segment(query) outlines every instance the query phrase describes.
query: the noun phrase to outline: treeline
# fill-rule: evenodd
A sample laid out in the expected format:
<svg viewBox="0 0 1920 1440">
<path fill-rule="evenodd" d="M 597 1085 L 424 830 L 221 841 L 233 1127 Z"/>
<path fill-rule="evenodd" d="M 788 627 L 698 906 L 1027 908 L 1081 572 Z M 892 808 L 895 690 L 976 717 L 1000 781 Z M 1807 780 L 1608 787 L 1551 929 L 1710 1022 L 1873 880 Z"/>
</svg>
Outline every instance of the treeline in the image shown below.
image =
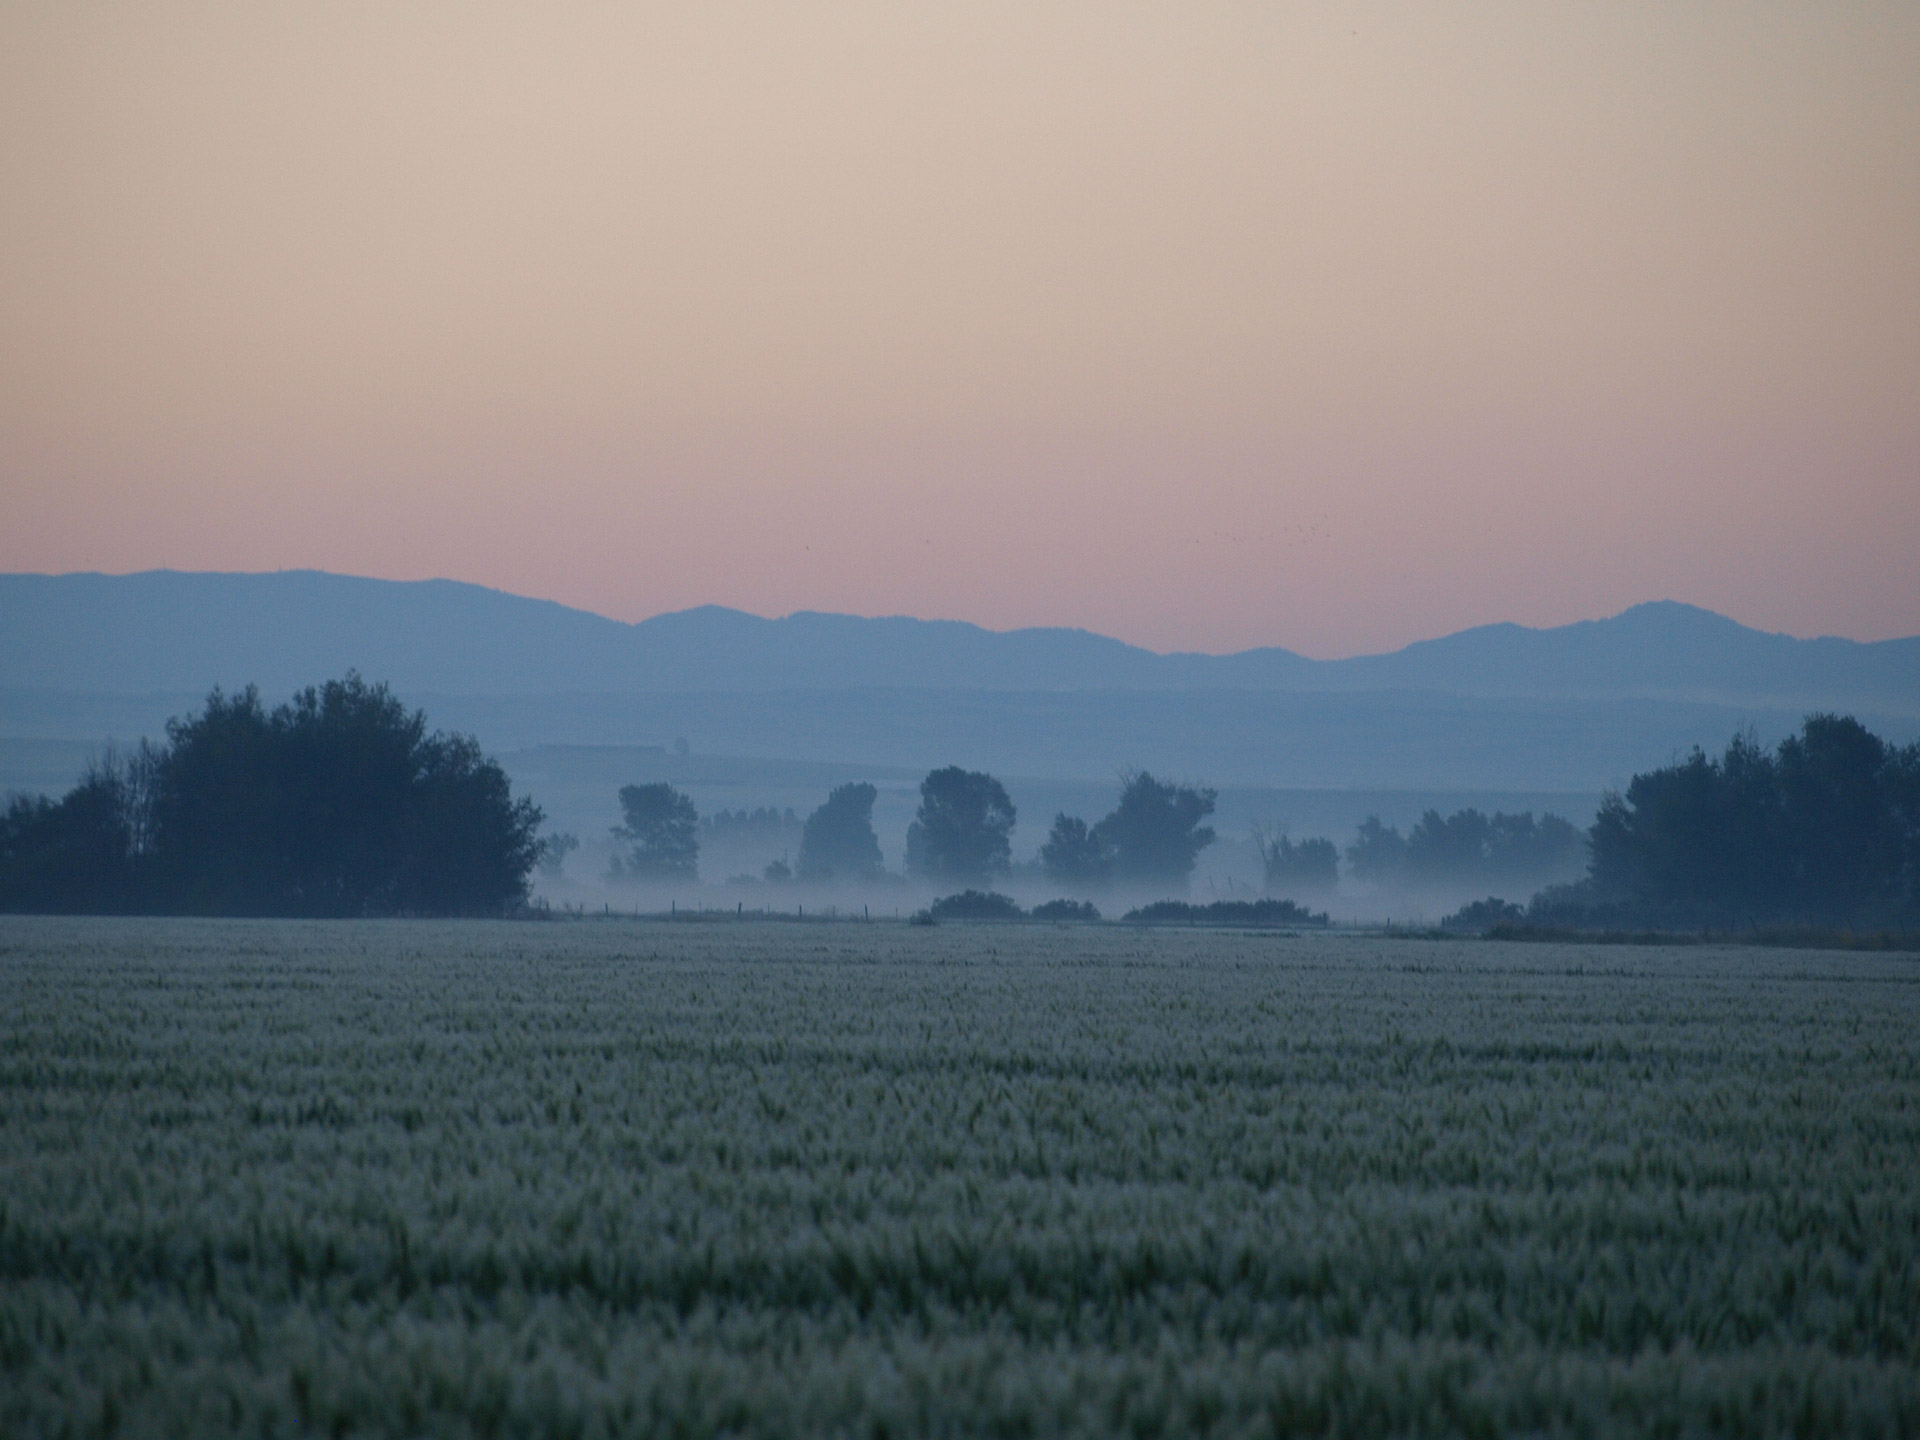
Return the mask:
<svg viewBox="0 0 1920 1440">
<path fill-rule="evenodd" d="M 1200 822 L 1214 810 L 1215 791 L 1164 782 L 1144 771 L 1124 777 L 1118 805 L 1096 824 L 1060 813 L 1039 855 L 1046 877 L 1080 892 L 1118 881 L 1186 886 L 1198 855 L 1216 836 Z M 1017 810 L 1003 784 L 991 775 L 954 766 L 931 771 L 920 784 L 920 802 L 906 836 L 907 874 L 935 883 L 979 887 L 1009 873 Z M 703 829 L 716 836 L 723 827 L 702 824 L 692 798 L 667 783 L 625 786 L 618 793 L 623 822 L 611 830 L 617 847 L 610 870 L 615 878 L 661 883 L 696 882 Z M 870 882 L 884 877 L 883 858 L 871 818 L 878 790 L 868 782 L 838 786 L 800 826 L 796 861 L 773 860 L 762 873 L 767 881 Z M 767 821 L 746 821 L 773 829 L 772 811 Z"/>
<path fill-rule="evenodd" d="M 1685 761 L 1633 777 L 1625 792 L 1607 795 L 1588 836 L 1590 866 L 1586 880 L 1542 891 L 1529 907 L 1528 920 L 1543 924 L 1672 926 L 1726 928 L 1781 922 L 1840 924 L 1908 923 L 1920 917 L 1920 744 L 1890 745 L 1852 718 L 1825 714 L 1808 718 L 1800 731 L 1769 752 L 1749 736 L 1736 736 L 1717 759 L 1697 748 Z"/>
<path fill-rule="evenodd" d="M 268 711 L 252 687 L 230 697 L 215 690 L 200 713 L 169 721 L 164 742 L 104 756 L 63 799 L 13 796 L 0 820 L 0 909 L 15 912 L 297 916 L 498 915 L 526 902 L 529 871 L 540 857 L 540 809 L 512 796 L 506 775 L 468 736 L 427 731 L 424 714 L 408 710 L 387 690 L 350 673 Z"/>
<path fill-rule="evenodd" d="M 1383 890 L 1417 889 L 1424 886 L 1537 885 L 1579 874 L 1585 859 L 1585 837 L 1569 820 L 1549 812 L 1536 819 L 1531 812 L 1485 814 L 1471 807 L 1444 816 L 1429 808 L 1405 835 L 1372 815 L 1363 821 L 1345 852 L 1345 872 L 1350 879 Z M 1293 841 L 1285 835 L 1256 830 L 1255 841 L 1261 853 L 1266 888 L 1273 892 L 1313 895 L 1333 890 L 1341 876 L 1341 854 L 1331 839 L 1323 837 Z"/>
</svg>

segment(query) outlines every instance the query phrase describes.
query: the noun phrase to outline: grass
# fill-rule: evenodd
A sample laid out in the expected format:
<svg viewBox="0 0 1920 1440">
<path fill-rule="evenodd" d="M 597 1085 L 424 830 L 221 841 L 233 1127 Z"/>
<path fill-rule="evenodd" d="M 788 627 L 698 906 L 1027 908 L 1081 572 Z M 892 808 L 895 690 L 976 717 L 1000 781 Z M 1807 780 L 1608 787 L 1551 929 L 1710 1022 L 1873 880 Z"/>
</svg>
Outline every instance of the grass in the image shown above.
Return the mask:
<svg viewBox="0 0 1920 1440">
<path fill-rule="evenodd" d="M 1909 957 L 1709 947 L 1617 949 L 1072 927 L 287 923 L 0 920 L 0 1434 L 643 1435 L 1914 1434 L 1920 1420 L 1920 973 Z"/>
</svg>

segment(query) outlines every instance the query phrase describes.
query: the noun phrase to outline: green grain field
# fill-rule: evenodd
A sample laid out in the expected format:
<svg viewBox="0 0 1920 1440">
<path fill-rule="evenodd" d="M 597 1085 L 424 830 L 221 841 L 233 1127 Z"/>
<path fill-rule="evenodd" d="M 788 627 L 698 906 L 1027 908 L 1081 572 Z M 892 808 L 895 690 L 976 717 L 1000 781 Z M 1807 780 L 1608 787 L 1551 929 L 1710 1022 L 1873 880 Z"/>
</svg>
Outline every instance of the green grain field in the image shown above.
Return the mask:
<svg viewBox="0 0 1920 1440">
<path fill-rule="evenodd" d="M 1910 1435 L 1920 1432 L 1920 963 L 1912 957 L 1029 927 L 691 923 L 423 924 L 0 919 L 0 1433 L 7 1435 L 321 1435 Z"/>
</svg>

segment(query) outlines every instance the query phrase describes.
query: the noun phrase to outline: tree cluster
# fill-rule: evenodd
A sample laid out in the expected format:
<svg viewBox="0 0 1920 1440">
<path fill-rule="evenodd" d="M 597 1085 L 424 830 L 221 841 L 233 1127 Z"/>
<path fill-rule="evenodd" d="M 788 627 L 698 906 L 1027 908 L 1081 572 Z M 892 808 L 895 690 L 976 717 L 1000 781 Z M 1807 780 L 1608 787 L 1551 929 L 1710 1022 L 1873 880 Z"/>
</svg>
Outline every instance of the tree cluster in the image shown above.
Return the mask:
<svg viewBox="0 0 1920 1440">
<path fill-rule="evenodd" d="M 231 697 L 215 690 L 200 713 L 168 722 L 165 742 L 102 758 L 63 799 L 14 797 L 0 821 L 0 908 L 15 911 L 323 916 L 499 914 L 525 902 L 528 875 L 541 854 L 539 808 L 512 795 L 506 774 L 468 736 L 427 731 L 424 716 L 351 672 L 269 711 L 252 687 Z"/>
<path fill-rule="evenodd" d="M 1539 919 L 1569 918 L 1586 909 L 1654 923 L 1739 925 L 1767 919 L 1840 924 L 1920 916 L 1920 745 L 1890 746 L 1852 718 L 1824 714 L 1807 718 L 1801 730 L 1769 753 L 1748 736 L 1737 736 L 1717 759 L 1697 748 L 1685 761 L 1633 777 L 1624 794 L 1608 794 L 1590 832 L 1590 877 L 1580 885 L 1543 892 L 1532 908 Z"/>
<path fill-rule="evenodd" d="M 1346 853 L 1349 874 L 1357 880 L 1381 886 L 1415 886 L 1425 884 L 1516 885 L 1535 886 L 1579 872 L 1583 854 L 1583 839 L 1577 828 L 1560 816 L 1546 812 L 1537 821 L 1531 812 L 1486 814 L 1469 807 L 1444 817 L 1430 808 L 1405 836 L 1370 815 L 1362 824 Z"/>
<path fill-rule="evenodd" d="M 1313 893 L 1329 891 L 1336 885 L 1338 877 L 1338 851 L 1331 838 L 1308 838 L 1295 843 L 1284 833 L 1275 834 L 1257 830 L 1254 838 L 1262 859 L 1265 888 L 1275 892 Z"/>
<path fill-rule="evenodd" d="M 1216 839 L 1213 829 L 1200 823 L 1215 809 L 1215 790 L 1164 782 L 1141 770 L 1125 776 L 1118 804 L 1108 816 L 1091 826 L 1079 817 L 1058 814 L 1039 856 L 1047 877 L 1067 887 L 1088 890 L 1114 883 L 1148 883 L 1186 886 L 1200 852 Z"/>
</svg>

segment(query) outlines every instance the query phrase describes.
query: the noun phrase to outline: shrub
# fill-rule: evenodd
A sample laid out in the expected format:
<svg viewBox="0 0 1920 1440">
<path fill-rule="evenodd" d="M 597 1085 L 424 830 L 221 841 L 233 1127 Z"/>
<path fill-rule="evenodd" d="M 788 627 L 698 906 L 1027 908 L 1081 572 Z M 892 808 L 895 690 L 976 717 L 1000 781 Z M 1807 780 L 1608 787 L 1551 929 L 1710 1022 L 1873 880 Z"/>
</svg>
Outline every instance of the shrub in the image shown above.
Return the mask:
<svg viewBox="0 0 1920 1440">
<path fill-rule="evenodd" d="M 951 919 L 980 920 L 1005 920 L 1022 918 L 1024 913 L 1019 905 L 1011 898 L 999 893 L 968 890 L 936 900 L 928 907 L 927 914 L 935 921 Z"/>
<path fill-rule="evenodd" d="M 1470 902 L 1440 921 L 1441 929 L 1465 931 L 1486 932 L 1497 926 L 1518 924 L 1525 920 L 1526 911 L 1519 905 L 1493 896 L 1482 900 Z"/>
</svg>

